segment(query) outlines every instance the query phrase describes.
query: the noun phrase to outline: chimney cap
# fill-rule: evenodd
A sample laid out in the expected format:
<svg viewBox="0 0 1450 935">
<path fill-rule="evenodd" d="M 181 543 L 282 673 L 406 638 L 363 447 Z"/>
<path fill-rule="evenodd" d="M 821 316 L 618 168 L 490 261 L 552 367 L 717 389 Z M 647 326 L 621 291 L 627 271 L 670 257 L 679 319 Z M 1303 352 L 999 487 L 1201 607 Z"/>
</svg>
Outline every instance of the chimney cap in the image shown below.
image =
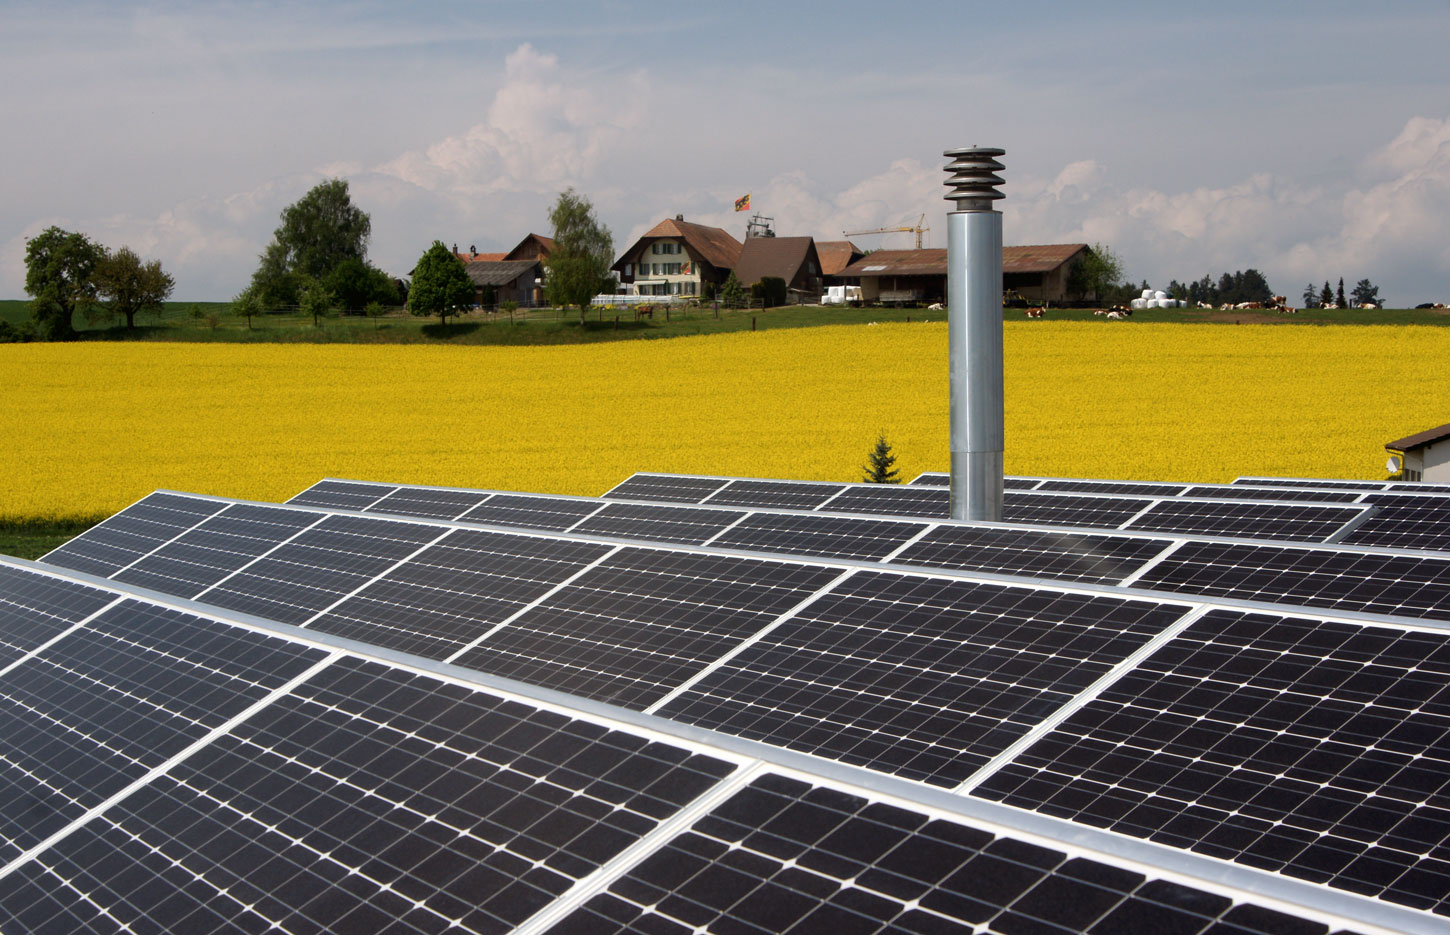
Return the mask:
<svg viewBox="0 0 1450 935">
<path fill-rule="evenodd" d="M 995 173 L 1005 168 L 996 158 L 1005 154 L 1005 150 L 991 147 L 965 147 L 946 150 L 943 155 L 952 160 L 944 169 L 953 175 L 944 183 L 949 189 L 946 200 L 956 201 L 957 211 L 990 211 L 990 202 L 1005 197 L 998 189 L 1005 181 Z"/>
</svg>

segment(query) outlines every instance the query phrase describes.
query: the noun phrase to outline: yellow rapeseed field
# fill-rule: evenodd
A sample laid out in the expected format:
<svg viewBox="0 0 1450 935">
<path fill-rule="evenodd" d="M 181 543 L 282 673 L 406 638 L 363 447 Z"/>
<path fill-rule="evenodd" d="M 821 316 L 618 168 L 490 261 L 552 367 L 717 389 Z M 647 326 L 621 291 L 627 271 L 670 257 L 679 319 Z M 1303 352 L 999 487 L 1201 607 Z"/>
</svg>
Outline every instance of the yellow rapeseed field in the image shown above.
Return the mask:
<svg viewBox="0 0 1450 935">
<path fill-rule="evenodd" d="M 84 517 L 111 513 L 158 487 L 264 500 L 283 500 L 324 476 L 597 495 L 637 470 L 854 480 L 879 429 L 888 433 L 904 478 L 947 465 L 946 325 L 917 323 L 771 331 L 696 338 L 558 347 L 487 347 L 111 343 L 0 345 L 5 401 L 0 418 L 0 519 Z M 1383 442 L 1450 420 L 1450 330 L 1425 327 L 1333 327 L 1009 322 L 1006 329 L 1007 471 L 1020 474 L 1225 481 L 1240 473 L 1382 478 Z"/>
</svg>

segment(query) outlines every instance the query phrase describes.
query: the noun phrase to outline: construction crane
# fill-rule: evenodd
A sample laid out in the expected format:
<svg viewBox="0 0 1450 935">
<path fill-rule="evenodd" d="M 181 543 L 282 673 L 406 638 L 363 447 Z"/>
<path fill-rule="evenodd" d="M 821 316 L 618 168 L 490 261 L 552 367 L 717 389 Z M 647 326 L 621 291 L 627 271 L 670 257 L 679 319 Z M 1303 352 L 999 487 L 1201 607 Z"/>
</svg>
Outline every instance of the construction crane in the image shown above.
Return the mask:
<svg viewBox="0 0 1450 935">
<path fill-rule="evenodd" d="M 900 232 L 914 232 L 916 249 L 922 249 L 922 234 L 930 230 L 924 223 L 925 214 L 919 217 L 917 224 L 913 226 L 887 227 L 870 230 L 854 231 L 842 231 L 846 237 Z"/>
</svg>

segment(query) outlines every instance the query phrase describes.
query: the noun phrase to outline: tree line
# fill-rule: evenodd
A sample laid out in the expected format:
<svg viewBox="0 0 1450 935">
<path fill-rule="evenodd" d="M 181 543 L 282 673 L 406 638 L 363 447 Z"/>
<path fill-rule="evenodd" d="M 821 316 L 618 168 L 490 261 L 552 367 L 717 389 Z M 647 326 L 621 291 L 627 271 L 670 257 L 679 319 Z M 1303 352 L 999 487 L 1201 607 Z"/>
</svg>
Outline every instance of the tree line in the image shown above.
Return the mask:
<svg viewBox="0 0 1450 935">
<path fill-rule="evenodd" d="M 46 340 L 51 341 L 70 340 L 76 336 L 74 317 L 78 310 L 92 319 L 124 317 L 126 329 L 134 329 L 136 314 L 158 310 L 173 292 L 174 278 L 164 271 L 159 260 L 144 261 L 134 250 L 124 245 L 113 251 L 83 234 L 51 226 L 26 242 L 26 291 L 31 297 L 31 321 L 16 327 L 0 320 L 0 341 Z"/>
<path fill-rule="evenodd" d="M 1305 286 L 1301 300 L 1304 308 L 1341 308 L 1358 307 L 1368 304 L 1380 305 L 1379 288 L 1371 283 L 1367 278 L 1359 281 L 1349 295 L 1354 305 L 1347 304 L 1344 286 L 1344 280 L 1341 276 L 1338 281 L 1337 291 L 1332 291 L 1328 280 L 1317 290 L 1312 282 Z"/>
</svg>

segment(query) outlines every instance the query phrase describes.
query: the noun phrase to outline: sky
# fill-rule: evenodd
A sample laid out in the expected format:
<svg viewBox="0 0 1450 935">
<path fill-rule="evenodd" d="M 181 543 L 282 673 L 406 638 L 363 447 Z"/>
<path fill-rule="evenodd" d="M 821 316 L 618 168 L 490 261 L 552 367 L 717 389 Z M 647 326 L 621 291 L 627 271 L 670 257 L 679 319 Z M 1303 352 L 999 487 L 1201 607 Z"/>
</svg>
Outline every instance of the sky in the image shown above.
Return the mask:
<svg viewBox="0 0 1450 935">
<path fill-rule="evenodd" d="M 570 185 L 590 199 L 621 251 L 661 219 L 678 215 L 743 236 L 746 217 L 730 208 L 746 192 L 779 233 L 840 240 L 843 231 L 926 222 L 928 245 L 945 247 L 944 149 L 970 145 L 1003 147 L 1005 243 L 1105 243 L 1122 261 L 1127 278 L 1156 287 L 1255 266 L 1296 303 L 1306 283 L 1369 278 L 1395 306 L 1450 298 L 1450 4 L 1431 2 L 1036 3 L 835 3 L 435 2 L 422 6 L 381 3 L 0 3 L 0 115 L 8 139 L 0 159 L 0 297 L 23 298 L 25 240 L 51 225 L 84 232 L 110 247 L 129 246 L 174 274 L 176 300 L 226 300 L 245 287 L 284 207 L 329 176 L 347 178 L 354 202 L 372 216 L 371 262 L 402 277 L 434 239 L 483 252 L 507 250 L 529 232 L 548 233 L 548 207 Z M 911 246 L 911 234 L 853 237 L 862 248 Z"/>
</svg>

